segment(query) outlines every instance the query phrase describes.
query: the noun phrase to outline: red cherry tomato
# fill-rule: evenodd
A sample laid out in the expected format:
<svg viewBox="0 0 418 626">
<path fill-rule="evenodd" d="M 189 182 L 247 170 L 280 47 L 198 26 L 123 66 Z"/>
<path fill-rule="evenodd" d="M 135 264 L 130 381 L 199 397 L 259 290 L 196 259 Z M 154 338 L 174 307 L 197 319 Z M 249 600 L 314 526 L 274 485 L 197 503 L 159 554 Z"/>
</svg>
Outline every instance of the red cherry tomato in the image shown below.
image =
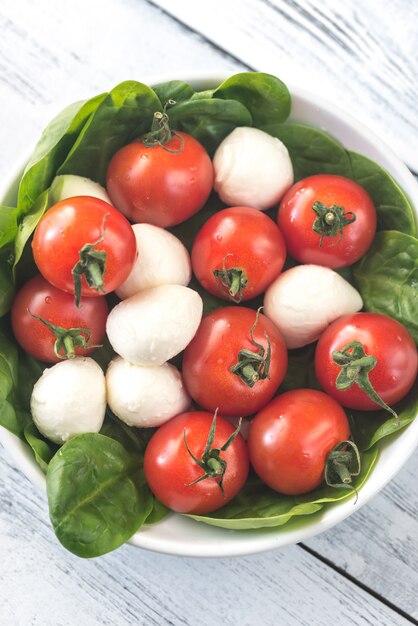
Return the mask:
<svg viewBox="0 0 418 626">
<path fill-rule="evenodd" d="M 237 302 L 248 300 L 264 292 L 280 272 L 284 264 L 286 253 L 283 237 L 279 229 L 270 218 L 258 210 L 250 207 L 233 207 L 218 212 L 209 219 L 197 235 L 192 248 L 192 264 L 194 273 L 201 284 L 207 291 L 224 299 Z"/>
<path fill-rule="evenodd" d="M 319 339 L 315 355 L 315 369 L 318 380 L 324 390 L 338 400 L 342 405 L 354 409 L 373 410 L 383 407 L 373 399 L 373 390 L 385 404 L 391 405 L 402 399 L 411 388 L 416 378 L 418 362 L 417 351 L 413 340 L 406 328 L 397 321 L 384 315 L 373 313 L 359 313 L 341 317 L 330 325 Z"/>
<path fill-rule="evenodd" d="M 135 237 L 131 225 L 121 213 L 103 200 L 87 196 L 77 196 L 61 201 L 48 210 L 36 228 L 32 245 L 35 261 L 41 273 L 51 284 L 69 293 L 75 293 L 76 281 L 73 272 L 84 271 L 80 276 L 81 296 L 99 296 L 114 290 L 125 281 L 131 270 L 137 254 Z"/>
<path fill-rule="evenodd" d="M 74 355 L 85 356 L 91 353 L 102 341 L 105 335 L 105 328 L 108 311 L 108 307 L 105 298 L 82 298 L 79 309 L 75 304 L 74 297 L 56 288 L 46 281 L 42 276 L 38 275 L 27 282 L 20 290 L 14 299 L 11 311 L 11 319 L 13 332 L 17 341 L 26 352 L 36 358 L 49 363 L 55 363 L 61 360 L 55 351 L 63 358 Z M 50 325 L 45 324 L 34 316 L 39 317 Z M 51 326 L 57 327 L 55 334 Z"/>
<path fill-rule="evenodd" d="M 324 481 L 324 472 L 328 454 L 340 443 L 348 441 L 350 434 L 348 420 L 342 407 L 331 397 L 320 391 L 308 389 L 299 389 L 287 392 L 275 398 L 251 420 L 249 434 L 247 441 L 251 464 L 260 478 L 273 489 L 281 493 L 292 495 L 307 493 L 318 487 Z"/>
<path fill-rule="evenodd" d="M 245 307 L 225 307 L 212 312 L 204 317 L 194 338 L 185 350 L 183 360 L 183 375 L 185 384 L 191 396 L 200 406 L 213 411 L 218 408 L 221 413 L 229 417 L 250 415 L 264 406 L 273 396 L 284 377 L 287 366 L 287 352 L 283 338 L 277 328 L 269 319 L 253 310 Z"/>
<path fill-rule="evenodd" d="M 304 178 L 289 189 L 280 203 L 278 215 L 278 223 L 284 237 L 288 253 L 302 263 L 322 265 L 334 268 L 339 268 L 351 265 L 363 256 L 371 245 L 376 231 L 376 210 L 368 193 L 358 184 L 342 176 L 321 174 Z"/>
<path fill-rule="evenodd" d="M 162 227 L 168 227 L 183 222 L 201 209 L 205 203 L 212 189 L 213 183 L 213 169 L 211 160 L 202 145 L 190 135 L 179 131 L 164 145 L 146 146 L 142 140 L 136 140 L 120 149 L 111 159 L 107 172 L 107 190 L 113 203 L 133 222 L 153 224 Z"/>
<path fill-rule="evenodd" d="M 220 508 L 232 499 L 242 488 L 247 478 L 249 467 L 247 446 L 239 433 L 233 439 L 235 428 L 226 420 L 217 415 L 215 432 L 211 443 L 210 433 L 214 415 L 204 412 L 190 412 L 181 414 L 167 422 L 157 430 L 150 440 L 145 452 L 144 469 L 147 482 L 155 496 L 164 504 L 173 510 L 182 513 L 205 514 Z M 221 449 L 229 441 L 225 451 Z M 205 466 L 199 465 L 193 456 Z M 207 473 L 207 478 L 201 478 Z"/>
</svg>

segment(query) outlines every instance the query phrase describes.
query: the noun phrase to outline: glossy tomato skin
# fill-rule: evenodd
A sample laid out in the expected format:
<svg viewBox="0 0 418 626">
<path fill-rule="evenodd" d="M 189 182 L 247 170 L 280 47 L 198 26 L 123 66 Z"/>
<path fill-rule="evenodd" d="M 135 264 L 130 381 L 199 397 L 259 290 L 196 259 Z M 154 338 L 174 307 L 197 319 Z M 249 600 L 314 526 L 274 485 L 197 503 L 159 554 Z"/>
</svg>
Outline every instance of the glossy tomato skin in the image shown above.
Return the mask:
<svg viewBox="0 0 418 626">
<path fill-rule="evenodd" d="M 105 335 L 105 328 L 108 311 L 108 307 L 105 298 L 81 298 L 80 307 L 76 307 L 73 296 L 58 289 L 46 281 L 41 275 L 37 275 L 26 283 L 18 292 L 12 304 L 11 315 L 12 328 L 16 339 L 25 352 L 42 361 L 50 363 L 56 363 L 60 361 L 54 351 L 55 335 L 45 324 L 34 318 L 31 314 L 41 317 L 51 324 L 65 328 L 86 328 L 91 331 L 91 335 L 87 342 L 90 346 L 96 346 L 101 344 Z M 85 349 L 81 347 L 75 347 L 75 354 L 79 356 L 87 356 L 96 348 Z"/>
<path fill-rule="evenodd" d="M 195 336 L 184 352 L 183 363 L 183 376 L 185 384 L 191 396 L 199 405 L 213 412 L 217 407 L 222 414 L 229 417 L 248 416 L 261 409 L 273 396 L 284 377 L 287 367 L 287 351 L 283 338 L 274 324 L 261 313 L 253 333 L 254 339 L 267 351 L 267 335 L 271 343 L 271 358 L 269 378 L 260 379 L 250 388 L 231 369 L 238 361 L 238 355 L 241 350 L 259 352 L 251 341 L 250 331 L 256 321 L 256 311 L 245 307 L 232 306 L 222 308 L 212 312 L 204 317 Z"/>
<path fill-rule="evenodd" d="M 358 260 L 366 253 L 372 242 L 376 231 L 376 211 L 370 196 L 360 185 L 342 176 L 320 174 L 305 178 L 294 185 L 287 191 L 279 206 L 278 223 L 284 237 L 288 253 L 301 263 L 327 266 L 334 269 L 349 266 Z M 344 208 L 347 213 L 351 212 L 356 214 L 355 221 L 343 227 L 341 240 L 339 234 L 333 237 L 323 237 L 322 247 L 320 244 L 321 236 L 313 230 L 313 225 L 317 217 L 312 207 L 317 200 L 327 206 L 337 205 Z"/>
<path fill-rule="evenodd" d="M 280 272 L 285 262 L 286 252 L 283 236 L 273 220 L 258 210 L 250 207 L 233 207 L 221 211 L 212 216 L 198 233 L 192 248 L 192 265 L 194 273 L 201 284 L 207 291 L 226 300 L 234 299 L 229 294 L 227 288 L 222 286 L 221 282 L 215 278 L 214 271 L 233 268 L 239 268 L 245 271 L 248 282 L 242 293 L 242 301 L 249 300 L 264 292 Z"/>
<path fill-rule="evenodd" d="M 283 494 L 296 495 L 312 491 L 323 482 L 325 465 L 327 455 L 338 443 L 348 440 L 350 435 L 348 420 L 343 409 L 334 399 L 322 392 L 310 389 L 297 389 L 275 397 L 268 405 L 257 414 L 250 424 L 249 436 L 247 441 L 251 464 L 258 475 L 269 487 Z"/>
<path fill-rule="evenodd" d="M 239 433 L 227 450 L 220 453 L 220 458 L 226 461 L 227 465 L 223 480 L 223 495 L 217 478 L 207 478 L 194 485 L 189 485 L 205 473 L 191 457 L 184 443 L 184 434 L 190 450 L 198 459 L 202 457 L 213 418 L 211 413 L 195 411 L 181 414 L 168 421 L 155 432 L 147 446 L 144 459 L 144 469 L 147 482 L 155 496 L 164 504 L 174 511 L 181 513 L 206 514 L 219 508 L 228 502 L 241 490 L 247 478 L 249 467 L 247 445 Z M 218 415 L 213 448 L 221 448 L 235 430 L 229 422 Z"/>
<path fill-rule="evenodd" d="M 105 201 L 88 196 L 77 196 L 61 201 L 50 208 L 40 221 L 35 231 L 32 246 L 35 261 L 41 274 L 53 285 L 69 293 L 74 293 L 74 282 L 72 270 L 79 260 L 80 252 L 84 245 L 95 243 L 101 236 L 104 224 L 104 239 L 94 247 L 94 251 L 106 251 L 106 256 L 104 279 L 104 292 L 109 293 L 121 285 L 129 275 L 137 255 L 136 241 L 131 225 L 121 213 Z M 88 285 L 83 275 L 81 295 L 93 297 L 104 295 L 103 293 Z"/>
<path fill-rule="evenodd" d="M 191 136 L 182 132 L 177 132 L 183 139 L 183 146 L 178 136 L 173 136 L 164 147 L 157 145 L 148 147 L 138 139 L 120 149 L 111 159 L 107 172 L 107 190 L 112 201 L 118 209 L 132 221 L 136 223 L 147 223 L 162 227 L 168 227 L 183 222 L 201 209 L 208 198 L 213 186 L 213 166 L 208 154 L 201 144 Z M 179 152 L 169 152 L 166 148 Z"/>
<path fill-rule="evenodd" d="M 363 410 L 377 410 L 381 408 L 356 384 L 345 390 L 336 389 L 336 379 L 342 368 L 333 362 L 332 352 L 341 350 L 353 341 L 360 342 L 364 347 L 366 354 L 375 356 L 378 364 L 369 372 L 369 379 L 374 389 L 387 405 L 391 405 L 402 399 L 411 388 L 416 378 L 418 364 L 417 349 L 411 336 L 404 326 L 392 318 L 376 313 L 358 313 L 341 317 L 330 325 L 319 339 L 315 355 L 315 369 L 317 378 L 322 388 L 345 407 Z"/>
</svg>

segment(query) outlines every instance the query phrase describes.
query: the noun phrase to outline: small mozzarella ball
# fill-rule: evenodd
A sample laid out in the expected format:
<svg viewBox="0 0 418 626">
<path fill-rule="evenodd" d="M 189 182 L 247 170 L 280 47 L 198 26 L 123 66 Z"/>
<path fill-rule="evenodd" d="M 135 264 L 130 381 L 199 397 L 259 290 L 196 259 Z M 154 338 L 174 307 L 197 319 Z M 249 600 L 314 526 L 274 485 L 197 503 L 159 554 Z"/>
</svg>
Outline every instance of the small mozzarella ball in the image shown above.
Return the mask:
<svg viewBox="0 0 418 626">
<path fill-rule="evenodd" d="M 88 196 L 101 199 L 112 205 L 112 203 L 104 187 L 103 187 L 98 183 L 82 176 L 72 175 L 59 175 L 54 178 L 50 190 L 50 197 L 53 204 L 71 197 L 80 196 Z"/>
<path fill-rule="evenodd" d="M 108 338 L 115 352 L 133 364 L 142 365 L 161 365 L 181 352 L 190 343 L 196 332 L 201 320 L 203 308 L 202 300 L 198 293 L 190 288 L 178 285 L 164 285 L 145 290 L 124 300 L 114 307 L 107 318 L 107 332 Z"/>
<path fill-rule="evenodd" d="M 159 426 L 173 417 L 185 411 L 190 407 L 191 399 L 184 386 L 180 372 L 173 365 L 166 363 L 158 367 L 140 366 L 131 363 L 120 357 L 116 357 L 110 364 L 106 373 L 107 401 L 113 413 L 128 425 L 142 428 Z"/>
<path fill-rule="evenodd" d="M 128 278 L 116 291 L 119 298 L 124 299 L 146 289 L 160 285 L 175 284 L 187 286 L 191 278 L 191 263 L 189 253 L 181 241 L 165 229 L 149 224 L 141 223 L 132 225 L 137 244 L 138 257 Z"/>
<path fill-rule="evenodd" d="M 46 437 L 56 443 L 61 444 L 74 435 L 90 432 L 99 432 L 103 423 L 106 407 L 106 400 L 105 377 L 101 368 L 93 359 L 86 357 L 75 357 L 58 363 L 49 369 L 45 369 L 41 377 L 34 386 L 31 398 L 31 411 L 34 422 L 40 432 Z"/>
<path fill-rule="evenodd" d="M 353 287 L 337 273 L 330 268 L 313 265 L 300 265 L 284 272 L 270 285 L 265 294 L 264 303 L 264 312 L 276 325 L 281 332 L 288 348 L 298 348 L 313 342 L 318 339 L 327 326 L 341 316 L 359 311 L 363 307 L 362 299 L 357 290 Z"/>
<path fill-rule="evenodd" d="M 278 139 L 259 129 L 248 127 L 238 127 L 231 132 L 221 143 L 215 153 L 213 162 L 215 175 L 214 187 L 223 202 L 231 206 L 238 205 L 250 206 L 262 210 L 266 210 L 277 204 L 284 194 L 292 186 L 294 178 L 292 164 L 286 146 Z"/>
</svg>

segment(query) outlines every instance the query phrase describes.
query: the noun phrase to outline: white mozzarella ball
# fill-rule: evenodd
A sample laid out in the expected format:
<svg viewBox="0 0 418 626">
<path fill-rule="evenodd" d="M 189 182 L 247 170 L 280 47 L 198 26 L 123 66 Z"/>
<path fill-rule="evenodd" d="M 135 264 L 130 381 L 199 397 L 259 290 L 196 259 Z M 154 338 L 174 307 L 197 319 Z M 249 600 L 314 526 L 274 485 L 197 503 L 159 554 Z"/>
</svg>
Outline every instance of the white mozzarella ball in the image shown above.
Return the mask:
<svg viewBox="0 0 418 626">
<path fill-rule="evenodd" d="M 112 205 L 110 198 L 107 193 L 105 188 L 98 183 L 82 176 L 72 175 L 59 175 L 54 178 L 50 190 L 50 196 L 51 200 L 54 204 L 71 197 L 80 196 L 88 196 L 101 199 Z"/>
<path fill-rule="evenodd" d="M 154 225 L 142 223 L 132 225 L 137 244 L 138 257 L 127 280 L 115 291 L 122 300 L 146 289 L 160 285 L 175 284 L 187 286 L 191 278 L 191 263 L 189 253 L 181 241 L 167 230 Z"/>
<path fill-rule="evenodd" d="M 363 305 L 359 292 L 337 273 L 330 268 L 313 265 L 299 265 L 282 273 L 267 289 L 264 300 L 264 314 L 272 320 L 281 332 L 288 348 L 298 348 L 317 340 L 327 326 L 342 315 L 354 313 L 360 310 Z"/>
<path fill-rule="evenodd" d="M 203 308 L 202 300 L 198 293 L 190 288 L 178 285 L 165 285 L 145 290 L 124 300 L 114 307 L 108 316 L 106 329 L 109 341 L 116 353 L 132 363 L 139 365 L 161 365 L 178 354 L 190 343 L 196 332 L 201 320 Z"/>
<path fill-rule="evenodd" d="M 214 187 L 223 202 L 231 206 L 244 205 L 266 210 L 277 204 L 284 194 L 293 183 L 294 178 L 292 164 L 286 146 L 278 139 L 259 129 L 248 127 L 238 127 L 231 132 L 221 143 L 215 153 L 213 162 L 215 175 Z"/>
<path fill-rule="evenodd" d="M 185 411 L 190 407 L 191 399 L 184 386 L 180 372 L 173 365 L 166 363 L 160 366 L 154 367 L 133 365 L 121 357 L 116 357 L 110 364 L 106 373 L 107 400 L 110 407 L 117 417 L 130 426 L 141 427 L 154 427 L 159 426 L 173 417 Z"/>
<path fill-rule="evenodd" d="M 40 432 L 51 441 L 61 444 L 73 436 L 82 433 L 99 432 L 102 426 L 105 414 L 106 404 L 105 376 L 99 365 L 92 359 L 88 357 L 75 357 L 58 363 L 51 368 L 45 369 L 41 377 L 34 386 L 31 398 L 31 411 L 34 422 Z"/>
</svg>

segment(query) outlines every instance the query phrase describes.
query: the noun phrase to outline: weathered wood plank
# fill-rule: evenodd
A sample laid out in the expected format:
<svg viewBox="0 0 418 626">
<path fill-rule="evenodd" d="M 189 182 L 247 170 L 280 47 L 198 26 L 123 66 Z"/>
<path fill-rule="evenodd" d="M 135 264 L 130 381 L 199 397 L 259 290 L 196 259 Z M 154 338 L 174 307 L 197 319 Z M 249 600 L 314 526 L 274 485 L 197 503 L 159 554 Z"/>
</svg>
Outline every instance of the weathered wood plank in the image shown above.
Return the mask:
<svg viewBox="0 0 418 626">
<path fill-rule="evenodd" d="M 25 156 L 37 140 L 41 131 L 54 115 L 73 101 L 83 99 L 109 89 L 122 80 L 133 79 L 145 82 L 160 73 L 192 70 L 223 69 L 227 72 L 239 71 L 243 66 L 171 19 L 143 0 L 92 0 L 88 2 L 77 0 L 62 4 L 59 11 L 53 10 L 47 0 L 3 0 L 0 4 L 0 27 L 2 34 L 0 46 L 0 95 L 2 122 L 0 134 L 3 148 L 0 157 L 0 177 L 6 175 L 15 162 Z"/>
<path fill-rule="evenodd" d="M 327 558 L 367 586 L 418 620 L 418 610 L 416 592 L 418 585 L 418 495 L 416 487 L 418 474 L 418 456 L 414 455 L 405 467 L 383 492 L 355 514 L 329 531 L 308 541 L 306 545 Z"/>
<path fill-rule="evenodd" d="M 0 488 L 0 563 L 0 622 L 12 626 L 69 626 L 75 624 L 124 626 L 128 624 L 143 625 L 209 625 L 221 622 L 226 626 L 277 626 L 329 626 L 337 617 L 340 624 L 400 626 L 409 622 L 296 546 L 279 551 L 244 558 L 207 560 L 171 557 L 147 552 L 126 546 L 116 552 L 96 560 L 83 561 L 66 552 L 57 542 L 47 520 L 46 499 L 8 462 L 2 449 L 0 455 L 0 470 L 2 477 Z"/>
<path fill-rule="evenodd" d="M 154 4 L 160 7 L 255 69 L 270 72 L 324 96 L 347 109 L 382 136 L 414 170 L 418 172 L 418 158 L 416 148 L 418 141 L 418 117 L 416 111 L 418 96 L 417 76 L 418 64 L 418 4 L 399 0 L 381 3 L 374 0 L 359 3 L 355 0 L 340 2 L 329 0 L 232 0 L 222 3 L 222 13 L 214 12 L 212 2 L 202 3 L 184 0 L 153 0 Z"/>
<path fill-rule="evenodd" d="M 331 43 L 322 33 L 324 28 L 304 17 L 302 29 L 297 7 L 303 2 L 230 1 L 209 16 L 203 3 L 176 2 L 177 9 L 192 15 L 196 6 L 203 13 L 206 31 L 215 28 L 211 39 L 243 59 L 241 64 L 142 0 L 92 0 L 88 3 L 74 0 L 54 12 L 45 0 L 2 0 L 0 7 L 0 98 L 4 123 L 0 131 L 3 149 L 0 159 L 0 177 L 36 138 L 49 118 L 69 101 L 89 96 L 126 78 L 146 79 L 157 72 L 196 69 L 240 70 L 252 59 L 260 58 L 259 69 L 265 69 L 272 56 L 278 74 L 298 80 L 318 71 L 322 88 L 349 89 L 347 107 L 376 112 L 375 123 L 382 129 L 393 125 L 400 144 L 405 138 L 412 144 L 416 135 L 393 117 L 393 102 L 404 108 L 402 88 L 389 93 L 389 105 L 380 102 L 380 83 L 370 95 L 368 83 L 376 79 L 382 57 L 383 68 L 390 66 L 390 80 L 412 69 L 416 55 L 412 25 L 418 9 L 401 0 L 383 4 L 368 0 L 356 12 L 354 0 L 336 4 L 326 0 L 320 10 L 335 13 L 340 41 Z M 81 562 L 57 545 L 50 529 L 45 501 L 19 473 L 0 461 L 3 485 L 0 489 L 0 623 L 52 625 L 93 624 L 205 624 L 221 617 L 225 624 L 330 624 L 339 615 L 340 623 L 404 624 L 402 619 L 334 572 L 296 547 L 280 552 L 237 560 L 199 561 L 150 554 L 127 547 L 98 561 Z M 330 532 L 307 544 L 406 611 L 416 614 L 413 591 L 418 581 L 413 566 L 418 562 L 416 525 L 417 501 L 413 495 L 418 471 L 414 465 L 399 489 L 398 479 L 370 505 Z M 391 34 L 382 51 L 376 46 L 350 61 L 351 31 L 366 50 L 367 37 L 356 36 L 370 30 L 376 39 L 386 28 Z M 395 63 L 401 45 L 409 59 L 397 73 L 389 63 Z M 338 544 L 352 537 L 353 549 L 341 552 Z M 309 15 L 320 5 L 309 1 L 303 4 Z M 269 23 L 278 6 L 287 13 Z M 299 74 L 301 50 L 304 54 L 305 70 Z M 284 59 L 289 77 L 282 73 L 280 59 Z M 361 25 L 352 32 L 353 14 Z M 411 502 L 403 511 L 398 500 Z M 411 92 L 406 97 L 409 116 Z M 388 537 L 386 520 L 392 520 Z M 388 106 L 388 116 L 379 108 Z M 225 39 L 216 41 L 218 31 Z M 342 67 L 344 80 L 337 77 Z"/>
</svg>

